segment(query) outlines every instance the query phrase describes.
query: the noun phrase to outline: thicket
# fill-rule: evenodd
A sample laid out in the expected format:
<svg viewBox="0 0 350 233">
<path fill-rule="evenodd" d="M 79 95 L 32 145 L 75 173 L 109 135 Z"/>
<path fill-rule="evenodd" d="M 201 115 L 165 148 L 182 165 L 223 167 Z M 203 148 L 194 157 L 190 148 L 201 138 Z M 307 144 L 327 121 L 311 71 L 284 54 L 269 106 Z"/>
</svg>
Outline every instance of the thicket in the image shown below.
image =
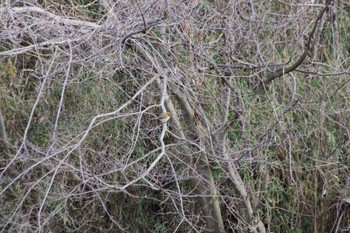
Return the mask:
<svg viewBox="0 0 350 233">
<path fill-rule="evenodd" d="M 2 139 L 0 180 L 1 184 L 0 229 L 4 232 L 346 232 L 350 230 L 350 116 L 349 56 L 350 48 L 350 4 L 344 0 L 308 0 L 219 1 L 122 0 L 18 1 L 4 0 L 0 6 L 0 107 L 8 136 Z M 163 112 L 170 112 L 173 116 L 164 125 L 156 117 Z"/>
</svg>

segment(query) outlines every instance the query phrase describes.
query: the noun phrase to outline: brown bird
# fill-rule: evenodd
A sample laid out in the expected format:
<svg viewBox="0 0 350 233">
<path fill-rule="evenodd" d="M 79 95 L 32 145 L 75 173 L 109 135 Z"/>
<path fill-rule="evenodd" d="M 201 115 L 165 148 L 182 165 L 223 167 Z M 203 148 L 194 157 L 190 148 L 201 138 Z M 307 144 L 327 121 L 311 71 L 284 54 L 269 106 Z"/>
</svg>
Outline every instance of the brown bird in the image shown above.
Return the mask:
<svg viewBox="0 0 350 233">
<path fill-rule="evenodd" d="M 166 123 L 170 118 L 171 117 L 171 113 L 169 112 L 164 112 L 160 114 L 158 118 L 162 123 Z"/>
</svg>

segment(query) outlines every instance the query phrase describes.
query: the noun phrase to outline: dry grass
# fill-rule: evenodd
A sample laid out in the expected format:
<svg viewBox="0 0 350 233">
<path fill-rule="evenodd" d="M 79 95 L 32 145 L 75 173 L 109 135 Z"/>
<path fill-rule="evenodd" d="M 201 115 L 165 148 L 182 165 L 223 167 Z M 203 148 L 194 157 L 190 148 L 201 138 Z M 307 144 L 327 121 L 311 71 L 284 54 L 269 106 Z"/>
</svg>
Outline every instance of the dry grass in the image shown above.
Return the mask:
<svg viewBox="0 0 350 233">
<path fill-rule="evenodd" d="M 299 58 L 318 14 L 324 6 L 306 1 L 269 2 L 209 1 L 116 1 L 73 1 L 61 2 L 44 0 L 34 4 L 5 2 L 0 5 L 0 107 L 5 119 L 12 158 L 1 157 L 1 187 L 0 228 L 7 232 L 93 232 L 203 232 L 208 225 L 203 204 L 206 200 L 218 201 L 226 232 L 263 231 L 256 223 L 262 222 L 270 232 L 340 232 L 350 229 L 349 215 L 350 191 L 349 168 L 350 108 L 348 71 L 349 61 L 348 2 L 339 1 L 328 9 L 318 25 L 310 52 L 302 64 L 292 72 L 274 80 L 263 95 L 257 97 L 253 90 L 265 77 L 276 69 L 287 67 Z M 162 125 L 154 118 L 165 109 L 172 111 L 174 116 L 167 125 Z M 211 177 L 203 163 L 203 158 L 207 158 Z"/>
</svg>

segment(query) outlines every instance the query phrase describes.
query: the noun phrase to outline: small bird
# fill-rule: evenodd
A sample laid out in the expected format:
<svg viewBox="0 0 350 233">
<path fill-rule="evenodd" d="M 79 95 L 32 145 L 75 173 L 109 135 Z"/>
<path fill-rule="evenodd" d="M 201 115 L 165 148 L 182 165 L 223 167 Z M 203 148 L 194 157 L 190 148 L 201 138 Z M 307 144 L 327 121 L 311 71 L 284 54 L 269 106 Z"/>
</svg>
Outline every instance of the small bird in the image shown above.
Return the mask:
<svg viewBox="0 0 350 233">
<path fill-rule="evenodd" d="M 170 118 L 171 117 L 171 113 L 169 112 L 164 112 L 160 114 L 158 118 L 162 123 L 166 123 Z"/>
</svg>

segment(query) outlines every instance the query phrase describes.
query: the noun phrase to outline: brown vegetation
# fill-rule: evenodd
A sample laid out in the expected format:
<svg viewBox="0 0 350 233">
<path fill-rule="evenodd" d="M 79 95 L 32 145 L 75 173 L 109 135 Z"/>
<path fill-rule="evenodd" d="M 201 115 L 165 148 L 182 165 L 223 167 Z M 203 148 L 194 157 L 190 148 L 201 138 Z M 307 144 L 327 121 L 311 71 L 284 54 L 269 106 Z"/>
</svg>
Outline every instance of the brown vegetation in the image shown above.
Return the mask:
<svg viewBox="0 0 350 233">
<path fill-rule="evenodd" d="M 0 229 L 7 232 L 280 232 L 347 232 L 350 228 L 349 128 L 350 124 L 349 68 L 350 38 L 350 4 L 343 0 L 230 1 L 106 0 L 16 1 L 6 0 L 0 6 L 0 106 L 7 132 L 0 133 L 0 140 L 7 150 L 1 153 Z M 156 118 L 162 112 L 171 112 L 170 120 L 163 123 Z"/>
</svg>

